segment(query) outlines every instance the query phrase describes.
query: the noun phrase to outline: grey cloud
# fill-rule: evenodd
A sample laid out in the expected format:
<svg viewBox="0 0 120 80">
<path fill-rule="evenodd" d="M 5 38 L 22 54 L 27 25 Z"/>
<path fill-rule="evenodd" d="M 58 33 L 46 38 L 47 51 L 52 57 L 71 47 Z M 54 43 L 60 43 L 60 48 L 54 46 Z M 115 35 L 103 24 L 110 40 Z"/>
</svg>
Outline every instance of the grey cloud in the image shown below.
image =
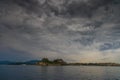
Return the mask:
<svg viewBox="0 0 120 80">
<path fill-rule="evenodd" d="M 54 1 L 50 0 L 44 0 L 43 3 L 39 3 L 41 2 L 38 0 L 19 0 L 21 1 L 17 0 L 13 0 L 11 1 L 5 0 L 1 0 L 0 2 L 4 4 L 16 4 L 21 7 L 29 14 L 29 13 L 33 14 L 32 13 L 36 14 L 41 17 L 44 13 L 45 14 L 48 16 L 52 16 L 53 13 L 56 16 L 71 17 L 84 17 L 89 18 L 97 12 L 95 11 L 101 7 L 105 7 L 105 10 L 108 10 L 112 4 L 119 3 L 119 1 L 115 0 L 90 0 L 85 1 L 77 0 L 76 1 L 70 0 L 71 1 L 67 0 L 63 1 L 64 2 L 60 5 L 57 5 L 57 6 L 53 3 L 58 1 L 52 0 Z"/>
<path fill-rule="evenodd" d="M 94 38 L 92 37 L 81 37 L 83 38 L 74 40 L 74 42 L 78 42 L 83 45 L 86 46 L 93 44 Z"/>
<path fill-rule="evenodd" d="M 106 7 L 106 6 L 111 4 L 116 1 L 110 0 L 104 0 L 98 1 L 100 0 L 95 0 L 81 1 L 82 0 L 73 1 L 73 0 L 71 1 L 72 3 L 69 3 L 70 1 L 66 0 L 64 2 L 64 3 L 59 6 L 56 6 L 51 0 L 49 1 L 50 0 L 43 1 L 45 2 L 41 4 L 38 0 L 19 0 L 21 1 L 17 0 L 13 0 L 10 2 L 8 1 L 9 4 L 10 3 L 12 2 L 19 5 L 20 6 L 27 11 L 29 12 L 27 13 L 34 13 L 39 15 L 40 16 L 45 13 L 47 16 L 51 16 L 52 14 L 52 13 L 57 16 L 61 15 L 65 17 L 65 16 L 78 17 L 78 16 L 83 17 L 92 17 L 92 16 L 98 8 L 103 6 Z M 7 1 L 8 0 L 6 0 L 4 1 L 3 2 L 5 2 L 6 1 L 7 2 Z"/>
<path fill-rule="evenodd" d="M 119 49 L 120 47 L 120 42 L 116 41 L 117 42 L 105 43 L 104 44 L 100 46 L 100 50 L 102 51 L 114 49 Z"/>
<path fill-rule="evenodd" d="M 67 27 L 63 25 L 58 25 L 60 26 L 52 26 L 47 28 L 48 31 L 53 34 L 56 34 L 59 33 L 57 34 L 61 33 L 65 33 L 67 31 Z"/>
<path fill-rule="evenodd" d="M 88 52 L 90 51 L 92 56 L 92 50 L 95 51 L 93 55 L 96 53 L 97 57 L 103 56 L 102 51 L 113 49 L 119 49 L 119 30 L 119 7 L 119 1 L 117 0 L 64 0 L 60 3 L 59 1 L 55 0 L 46 0 L 49 2 L 41 2 L 38 0 L 10 0 L 12 1 L 6 0 L 1 0 L 0 3 L 1 4 L 0 11 L 0 42 L 1 45 L 10 47 L 16 50 L 25 52 L 29 54 L 32 54 L 36 56 L 44 56 L 53 57 L 54 55 L 57 57 L 62 56 L 60 57 L 72 58 L 77 56 L 86 56 L 87 54 L 88 59 L 90 54 Z M 99 50 L 98 54 L 96 51 Z M 110 13 L 108 12 L 113 11 Z M 77 59 L 82 58 L 80 57 Z"/>
<path fill-rule="evenodd" d="M 36 13 L 40 15 L 41 15 L 42 12 L 41 7 L 38 1 L 39 0 L 13 0 L 13 3 L 15 3 L 22 7 L 23 7 L 23 10 L 24 8 L 26 12 L 29 13 Z"/>
<path fill-rule="evenodd" d="M 118 25 L 116 24 L 113 28 L 112 26 L 112 30 L 110 35 L 114 36 L 115 37 L 113 38 L 118 37 L 120 36 L 120 24 Z"/>
<path fill-rule="evenodd" d="M 79 1 L 74 1 L 70 4 L 67 6 L 67 11 L 70 15 L 74 17 L 75 16 L 80 17 L 78 16 L 83 17 L 88 17 L 88 18 L 92 17 L 92 16 L 98 8 L 103 6 L 104 7 L 105 7 L 110 4 L 111 4 L 113 0 L 99 0 L 101 1 L 97 0 L 91 0 L 85 1 L 81 1 L 77 0 Z"/>
</svg>

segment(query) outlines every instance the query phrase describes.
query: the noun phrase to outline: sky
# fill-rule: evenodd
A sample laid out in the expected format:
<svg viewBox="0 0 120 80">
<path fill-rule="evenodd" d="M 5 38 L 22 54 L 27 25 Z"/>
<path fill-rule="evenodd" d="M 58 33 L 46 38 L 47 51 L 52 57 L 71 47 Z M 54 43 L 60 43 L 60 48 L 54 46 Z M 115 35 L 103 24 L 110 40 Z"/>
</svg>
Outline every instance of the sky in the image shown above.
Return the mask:
<svg viewBox="0 0 120 80">
<path fill-rule="evenodd" d="M 35 59 L 40 59 L 44 57 L 48 57 L 50 59 L 61 58 L 69 62 L 120 62 L 120 0 L 0 0 L 0 60 L 8 60 L 19 61 Z"/>
</svg>

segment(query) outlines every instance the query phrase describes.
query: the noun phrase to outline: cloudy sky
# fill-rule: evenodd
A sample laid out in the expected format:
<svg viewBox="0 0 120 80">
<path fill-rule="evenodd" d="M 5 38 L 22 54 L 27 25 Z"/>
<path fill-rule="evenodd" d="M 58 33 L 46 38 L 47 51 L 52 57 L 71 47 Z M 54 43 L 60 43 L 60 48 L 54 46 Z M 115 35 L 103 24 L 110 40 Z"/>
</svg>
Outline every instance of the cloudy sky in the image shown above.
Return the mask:
<svg viewBox="0 0 120 80">
<path fill-rule="evenodd" d="M 63 58 L 67 61 L 74 62 L 120 62 L 120 0 L 0 0 L 0 60 L 14 60 L 18 61 L 34 59 L 39 59 L 43 57 L 47 57 L 51 59 L 59 58 Z"/>
</svg>

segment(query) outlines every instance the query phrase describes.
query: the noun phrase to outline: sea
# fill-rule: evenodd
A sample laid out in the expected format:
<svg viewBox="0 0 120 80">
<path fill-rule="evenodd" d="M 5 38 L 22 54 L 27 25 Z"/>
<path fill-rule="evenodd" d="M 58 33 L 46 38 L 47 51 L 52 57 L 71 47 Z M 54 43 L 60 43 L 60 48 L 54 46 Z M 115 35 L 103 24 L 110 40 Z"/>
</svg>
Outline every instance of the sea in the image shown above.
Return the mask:
<svg viewBox="0 0 120 80">
<path fill-rule="evenodd" d="M 0 80 L 120 80 L 120 67 L 116 67 L 104 66 L 43 66 L 27 65 L 0 65 Z"/>
</svg>

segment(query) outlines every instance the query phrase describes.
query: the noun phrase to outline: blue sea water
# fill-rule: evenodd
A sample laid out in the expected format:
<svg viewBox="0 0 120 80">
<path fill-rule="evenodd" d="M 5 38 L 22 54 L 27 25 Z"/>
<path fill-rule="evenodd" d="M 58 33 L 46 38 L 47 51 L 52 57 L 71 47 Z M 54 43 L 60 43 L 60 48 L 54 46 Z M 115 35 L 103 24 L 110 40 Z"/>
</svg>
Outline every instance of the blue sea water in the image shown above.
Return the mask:
<svg viewBox="0 0 120 80">
<path fill-rule="evenodd" d="M 99 66 L 27 66 L 19 65 L 15 66 L 7 65 L 8 66 L 4 65 L 5 66 L 1 65 L 0 68 L 0 80 L 120 80 L 120 67 L 106 67 L 104 66 L 105 67 Z"/>
</svg>

